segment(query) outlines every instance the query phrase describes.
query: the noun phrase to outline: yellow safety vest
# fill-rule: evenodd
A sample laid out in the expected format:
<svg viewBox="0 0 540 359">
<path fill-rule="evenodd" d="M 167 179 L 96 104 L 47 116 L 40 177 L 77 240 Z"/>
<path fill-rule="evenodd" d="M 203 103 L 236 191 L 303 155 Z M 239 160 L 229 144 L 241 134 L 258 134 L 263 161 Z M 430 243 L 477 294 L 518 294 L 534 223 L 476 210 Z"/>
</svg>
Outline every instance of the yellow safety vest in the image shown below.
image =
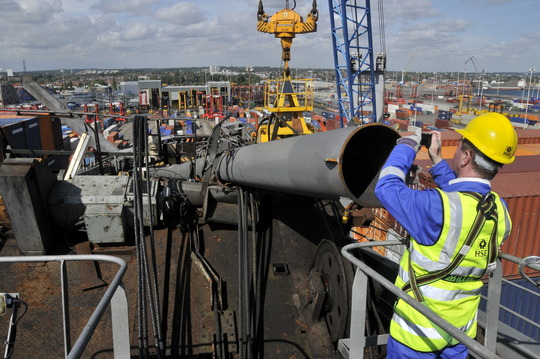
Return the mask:
<svg viewBox="0 0 540 359">
<path fill-rule="evenodd" d="M 443 318 L 473 338 L 476 336 L 477 322 L 477 311 L 480 300 L 480 293 L 483 283 L 480 278 L 495 269 L 499 247 L 508 236 L 511 229 L 511 221 L 507 210 L 499 196 L 490 191 L 490 201 L 482 201 L 480 194 L 465 192 L 445 192 L 438 190 L 441 196 L 443 205 L 443 225 L 437 242 L 432 245 L 421 245 L 413 239 L 410 246 L 401 259 L 399 273 L 394 284 L 416 298 Z M 455 345 L 459 342 L 402 300 L 397 300 L 390 328 L 390 335 L 399 342 L 417 351 L 428 352 L 439 350 L 449 345 Z M 480 211 L 480 203 L 484 204 Z M 483 209 L 490 207 L 487 212 Z M 411 270 L 414 275 L 410 276 Z"/>
</svg>

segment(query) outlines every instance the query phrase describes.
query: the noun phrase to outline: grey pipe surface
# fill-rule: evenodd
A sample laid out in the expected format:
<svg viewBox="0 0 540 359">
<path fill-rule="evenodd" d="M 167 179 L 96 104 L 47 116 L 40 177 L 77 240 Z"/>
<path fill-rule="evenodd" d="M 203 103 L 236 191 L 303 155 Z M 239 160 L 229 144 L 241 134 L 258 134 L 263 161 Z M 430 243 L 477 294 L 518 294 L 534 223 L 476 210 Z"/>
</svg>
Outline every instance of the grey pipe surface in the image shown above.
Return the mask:
<svg viewBox="0 0 540 359">
<path fill-rule="evenodd" d="M 347 197 L 363 207 L 381 207 L 380 203 L 374 194 L 374 187 L 380 170 L 400 135 L 393 128 L 377 123 L 355 127 L 349 127 L 307 135 L 299 136 L 237 148 L 220 156 L 216 172 L 221 181 L 258 188 L 324 199 L 337 200 L 341 197 Z"/>
</svg>

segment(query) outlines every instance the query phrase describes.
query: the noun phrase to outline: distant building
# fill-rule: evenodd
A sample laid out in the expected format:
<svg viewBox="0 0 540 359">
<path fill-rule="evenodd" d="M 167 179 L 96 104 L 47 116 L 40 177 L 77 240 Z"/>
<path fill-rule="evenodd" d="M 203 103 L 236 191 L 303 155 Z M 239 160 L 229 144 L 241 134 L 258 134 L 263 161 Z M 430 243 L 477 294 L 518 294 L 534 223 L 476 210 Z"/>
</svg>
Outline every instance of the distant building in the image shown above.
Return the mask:
<svg viewBox="0 0 540 359">
<path fill-rule="evenodd" d="M 121 82 L 120 85 L 120 92 L 123 96 L 128 97 L 130 97 L 138 95 L 139 91 L 139 86 L 138 81 L 129 81 L 127 82 Z"/>
</svg>

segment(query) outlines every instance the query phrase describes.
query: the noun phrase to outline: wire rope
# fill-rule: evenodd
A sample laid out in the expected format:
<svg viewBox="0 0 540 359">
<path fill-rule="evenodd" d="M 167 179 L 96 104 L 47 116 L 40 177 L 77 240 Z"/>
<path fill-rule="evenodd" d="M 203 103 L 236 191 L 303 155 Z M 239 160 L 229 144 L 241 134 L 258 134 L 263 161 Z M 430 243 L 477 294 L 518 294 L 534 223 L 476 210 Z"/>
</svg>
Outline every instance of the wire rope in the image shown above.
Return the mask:
<svg viewBox="0 0 540 359">
<path fill-rule="evenodd" d="M 386 53 L 385 34 L 385 30 L 384 9 L 384 0 L 378 0 L 378 6 L 379 30 L 379 34 L 380 48 L 382 53 Z"/>
</svg>

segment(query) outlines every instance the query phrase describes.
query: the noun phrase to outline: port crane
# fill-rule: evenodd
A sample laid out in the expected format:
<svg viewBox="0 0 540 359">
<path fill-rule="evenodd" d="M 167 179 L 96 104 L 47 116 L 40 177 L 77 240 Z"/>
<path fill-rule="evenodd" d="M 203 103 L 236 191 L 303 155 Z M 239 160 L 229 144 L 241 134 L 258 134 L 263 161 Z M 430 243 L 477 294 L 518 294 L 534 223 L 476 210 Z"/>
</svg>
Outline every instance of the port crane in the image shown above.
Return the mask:
<svg viewBox="0 0 540 359">
<path fill-rule="evenodd" d="M 336 78 L 338 105 L 342 128 L 344 124 L 378 122 L 382 113 L 383 103 L 377 99 L 383 99 L 384 87 L 384 73 L 386 66 L 386 58 L 384 42 L 384 26 L 381 27 L 381 51 L 375 56 L 373 49 L 373 43 L 370 0 L 361 1 L 351 0 L 329 0 L 331 29 L 332 33 L 334 62 Z M 382 1 L 379 5 L 379 14 L 383 20 Z"/>
<path fill-rule="evenodd" d="M 403 69 L 401 75 L 401 84 L 404 84 L 404 75 L 407 71 L 412 63 L 415 56 L 415 54 L 412 54 L 409 59 L 406 65 Z"/>
<path fill-rule="evenodd" d="M 467 66 L 467 63 L 471 62 L 474 68 L 474 69 L 476 76 L 476 82 L 478 83 L 477 92 L 477 96 L 479 97 L 478 102 L 478 110 L 480 111 L 482 106 L 483 100 L 483 79 L 485 72 L 484 68 L 483 68 L 479 62 L 475 57 L 476 56 L 472 56 L 465 62 L 465 66 Z M 478 70 L 481 69 L 481 71 Z"/>
<path fill-rule="evenodd" d="M 471 56 L 470 58 L 465 61 L 465 69 L 469 62 L 472 64 L 476 75 L 476 80 L 478 84 L 478 93 L 479 97 L 481 95 L 481 91 L 483 87 L 483 83 L 482 82 L 485 71 L 484 69 L 479 62 L 475 57 L 476 56 Z M 478 70 L 481 69 L 481 71 Z"/>
</svg>

